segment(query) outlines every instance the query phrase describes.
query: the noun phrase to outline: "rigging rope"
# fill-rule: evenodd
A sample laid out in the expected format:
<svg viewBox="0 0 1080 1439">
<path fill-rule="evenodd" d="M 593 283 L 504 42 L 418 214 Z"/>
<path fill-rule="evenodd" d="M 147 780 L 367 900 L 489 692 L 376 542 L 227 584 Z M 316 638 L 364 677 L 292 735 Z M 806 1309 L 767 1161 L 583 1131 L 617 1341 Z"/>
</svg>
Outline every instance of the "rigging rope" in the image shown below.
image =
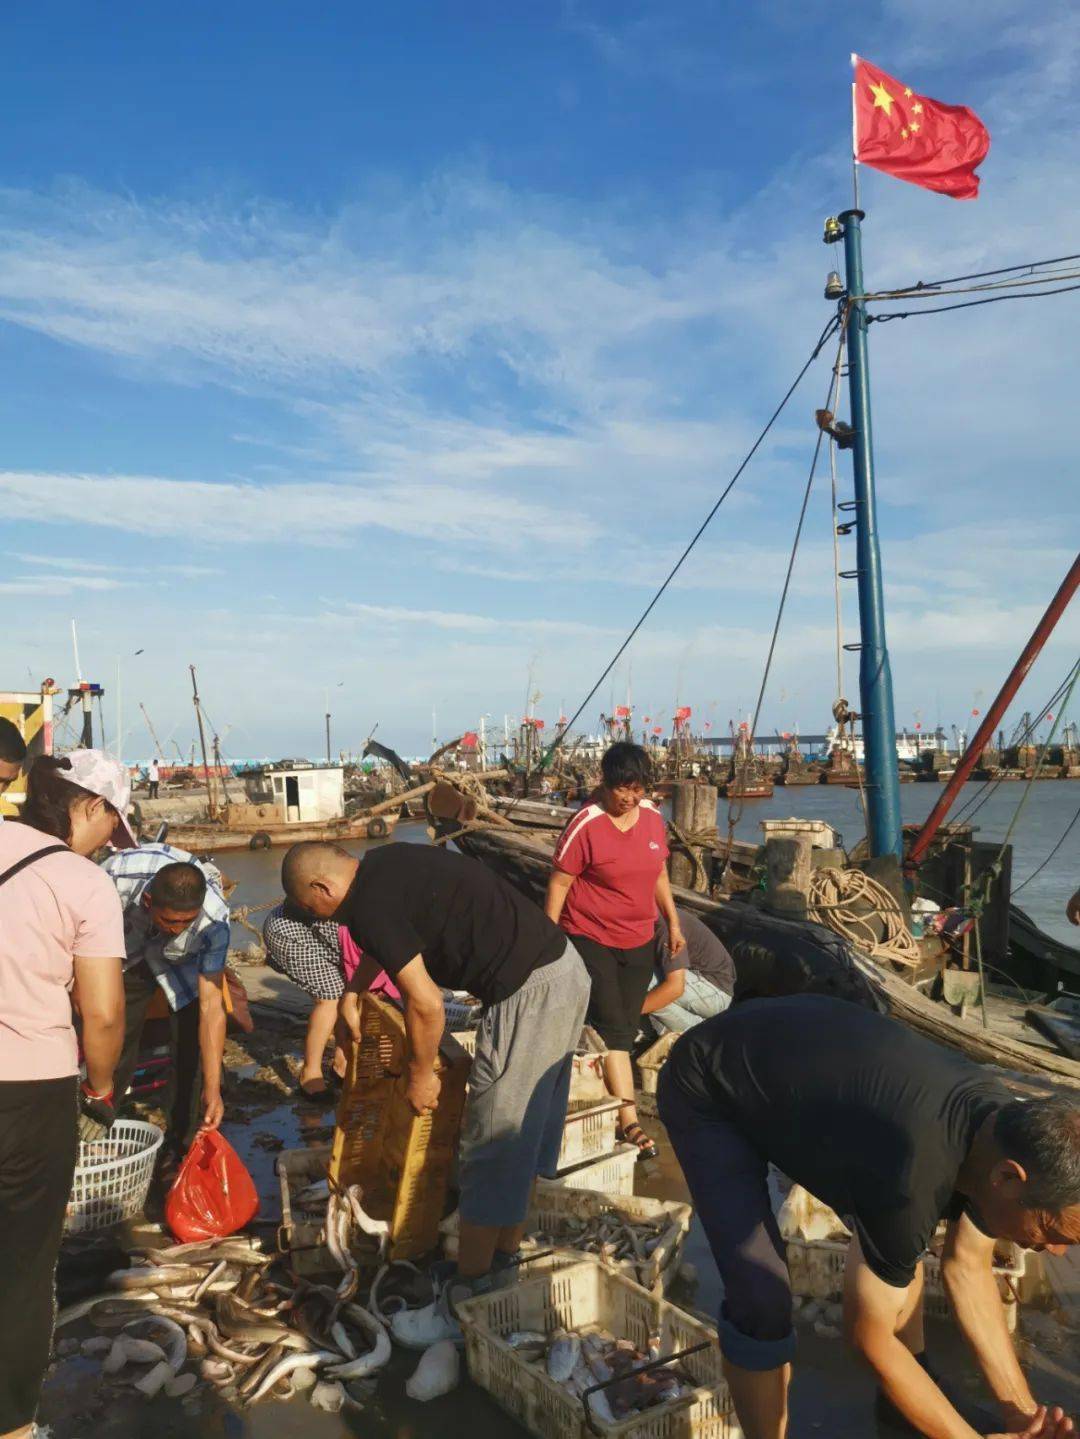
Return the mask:
<svg viewBox="0 0 1080 1439">
<path fill-rule="evenodd" d="M 762 708 L 797 555 L 821 449 L 826 431 L 819 426 L 783 585 L 752 720 L 749 737 L 751 745 L 757 732 Z M 826 398 L 826 408 L 835 413 L 850 308 L 846 307 L 838 324 L 840 336 Z M 735 830 L 743 814 L 745 801 L 740 791 L 733 800 L 729 800 L 728 813 L 727 856 L 731 857 Z M 733 749 L 733 779 L 737 777 Z"/>
<path fill-rule="evenodd" d="M 840 317 L 836 314 L 824 327 L 810 354 L 720 495 L 627 636 L 559 735 L 552 742 L 542 756 L 538 768 L 545 769 L 551 757 L 625 652 L 701 537 L 762 444 L 810 368 L 841 323 Z"/>
<path fill-rule="evenodd" d="M 1080 283 L 1047 290 L 1024 293 L 995 295 L 972 301 L 967 301 L 956 304 L 910 311 L 895 311 L 879 312 L 868 316 L 868 322 L 887 322 L 891 320 L 904 319 L 925 315 L 942 313 L 1012 300 L 1032 299 L 1080 290 Z"/>
<path fill-rule="evenodd" d="M 1012 889 L 1011 893 L 1013 898 L 1039 875 L 1056 855 L 1073 829 L 1080 820 L 1080 807 L 1076 812 L 1058 841 L 1040 865 L 1020 884 Z"/>
<path fill-rule="evenodd" d="M 1024 270 L 1032 271 L 1041 266 L 1061 264 L 1075 260 L 1080 260 L 1080 254 L 1071 254 L 1065 256 L 1048 258 L 1048 259 L 1017 264 L 983 272 L 979 272 L 951 277 L 932 282 L 920 281 L 907 288 L 915 290 L 945 286 L 967 281 L 987 278 L 1002 274 L 1014 273 Z"/>
</svg>

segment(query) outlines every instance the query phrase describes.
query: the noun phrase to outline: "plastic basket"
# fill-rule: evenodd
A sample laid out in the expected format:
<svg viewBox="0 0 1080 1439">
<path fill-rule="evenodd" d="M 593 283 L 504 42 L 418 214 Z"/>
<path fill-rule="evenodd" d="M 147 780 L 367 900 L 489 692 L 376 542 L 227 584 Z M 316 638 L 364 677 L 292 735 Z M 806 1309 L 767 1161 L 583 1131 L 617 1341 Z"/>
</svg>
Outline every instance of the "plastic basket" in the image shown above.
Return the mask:
<svg viewBox="0 0 1080 1439">
<path fill-rule="evenodd" d="M 331 1154 L 331 1146 L 325 1145 L 307 1149 L 283 1151 L 277 1158 L 276 1167 L 279 1179 L 282 1219 L 277 1235 L 278 1251 L 289 1255 L 291 1268 L 300 1275 L 337 1273 L 338 1266 L 326 1244 L 325 1205 L 314 1211 L 303 1210 L 297 1205 L 295 1197 L 310 1185 L 327 1176 Z M 381 1261 L 377 1242 L 372 1236 L 355 1235 L 350 1251 L 361 1273 L 374 1274 Z"/>
<path fill-rule="evenodd" d="M 142 1211 L 149 1188 L 158 1151 L 163 1141 L 163 1132 L 155 1125 L 139 1120 L 116 1120 L 107 1135 L 90 1143 L 80 1143 L 71 1196 L 67 1206 L 64 1229 L 68 1235 L 100 1229 L 133 1217 Z"/>
<path fill-rule="evenodd" d="M 530 1365 L 503 1340 L 512 1331 L 528 1330 L 549 1333 L 560 1326 L 572 1330 L 596 1324 L 646 1350 L 651 1335 L 659 1334 L 661 1353 L 672 1354 L 703 1344 L 707 1347 L 678 1361 L 695 1382 L 694 1393 L 608 1426 L 594 1418 L 595 1432 L 630 1439 L 742 1439 L 723 1373 L 714 1329 L 591 1259 L 461 1303 L 457 1310 L 464 1333 L 469 1374 L 510 1416 L 539 1439 L 588 1439 L 590 1432 L 583 1403 L 550 1378 L 543 1366 Z"/>
<path fill-rule="evenodd" d="M 538 1185 L 527 1221 L 527 1234 L 543 1234 L 561 1248 L 575 1249 L 574 1238 L 570 1225 L 575 1220 L 587 1220 L 609 1214 L 629 1222 L 640 1221 L 664 1224 L 660 1239 L 650 1255 L 641 1260 L 604 1261 L 610 1267 L 654 1293 L 661 1292 L 667 1279 L 676 1274 L 693 1215 L 690 1204 L 626 1195 L 611 1195 L 586 1189 Z"/>
<path fill-rule="evenodd" d="M 603 1078 L 603 1054 L 589 1052 L 574 1054 L 569 1101 L 571 1105 L 595 1104 L 609 1096 Z M 475 1057 L 478 1029 L 456 1029 L 451 1032 L 453 1038 L 471 1057 Z"/>
<path fill-rule="evenodd" d="M 671 1049 L 679 1036 L 677 1032 L 662 1035 L 650 1048 L 643 1052 L 636 1061 L 640 1076 L 642 1092 L 648 1095 L 655 1096 L 657 1092 L 659 1073 L 666 1062 Z"/>
<path fill-rule="evenodd" d="M 367 993 L 361 998 L 360 1042 L 354 1045 L 339 1105 L 329 1171 L 331 1181 L 344 1187 L 357 1183 L 363 1187 L 365 1208 L 372 1217 L 390 1221 L 390 1258 L 413 1259 L 436 1247 L 451 1170 L 455 1162 L 469 1066 L 468 1056 L 453 1042 L 441 1044 L 435 1070 L 442 1084 L 437 1110 L 419 1118 L 408 1103 L 408 1045 L 403 1012 Z"/>
<path fill-rule="evenodd" d="M 841 1240 L 806 1241 L 790 1239 L 786 1241 L 788 1266 L 793 1294 L 799 1297 L 837 1302 L 842 1298 L 849 1242 Z M 1000 1261 L 996 1256 L 993 1268 L 1010 1333 L 1017 1328 L 1018 1284 L 1025 1274 L 1025 1253 L 1014 1245 L 1009 1245 L 1010 1253 L 1008 1260 Z M 939 1257 L 931 1252 L 924 1257 L 924 1307 L 926 1314 L 938 1318 L 950 1318 L 952 1312 L 944 1288 Z"/>
<path fill-rule="evenodd" d="M 568 1109 L 563 1136 L 556 1167 L 560 1174 L 568 1168 L 613 1152 L 616 1146 L 617 1119 L 620 1101 L 616 1099 L 609 1099 L 597 1104 L 590 1104 Z"/>
<path fill-rule="evenodd" d="M 551 1179 L 542 1179 L 537 1182 L 537 1193 L 545 1186 L 560 1188 L 567 1187 L 590 1190 L 608 1195 L 633 1195 L 634 1177 L 639 1151 L 634 1144 L 620 1144 L 613 1153 L 574 1168 Z"/>
<path fill-rule="evenodd" d="M 483 1012 L 482 1006 L 478 1004 L 470 1004 L 450 997 L 444 993 L 445 1020 L 447 1028 L 453 1031 L 475 1029 L 479 1025 Z"/>
</svg>

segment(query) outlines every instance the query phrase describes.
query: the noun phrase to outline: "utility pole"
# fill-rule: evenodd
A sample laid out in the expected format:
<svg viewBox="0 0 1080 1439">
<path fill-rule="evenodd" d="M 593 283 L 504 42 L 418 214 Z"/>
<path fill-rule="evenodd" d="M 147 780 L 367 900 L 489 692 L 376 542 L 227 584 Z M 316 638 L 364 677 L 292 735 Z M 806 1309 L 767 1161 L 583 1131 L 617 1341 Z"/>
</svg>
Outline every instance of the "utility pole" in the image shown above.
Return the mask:
<svg viewBox="0 0 1080 1439">
<path fill-rule="evenodd" d="M 193 687 L 193 701 L 196 714 L 199 738 L 203 762 L 204 774 L 207 792 L 209 817 L 213 822 L 217 817 L 217 805 L 215 788 L 212 782 L 209 766 L 203 718 L 198 690 L 195 666 L 189 664 Z"/>
<path fill-rule="evenodd" d="M 861 631 L 860 658 L 860 697 L 865 754 L 868 813 L 868 838 L 871 856 L 902 855 L 902 832 L 892 679 L 886 639 L 882 572 L 877 525 L 866 315 L 861 243 L 862 210 L 850 209 L 838 217 L 843 234 L 848 304 L 847 337 L 851 418 L 854 434 L 853 457 L 857 567 L 853 575 L 857 580 Z"/>
<path fill-rule="evenodd" d="M 329 693 L 328 688 L 324 692 L 325 720 L 326 736 L 326 753 L 327 763 L 331 764 L 331 715 L 329 707 Z"/>
</svg>

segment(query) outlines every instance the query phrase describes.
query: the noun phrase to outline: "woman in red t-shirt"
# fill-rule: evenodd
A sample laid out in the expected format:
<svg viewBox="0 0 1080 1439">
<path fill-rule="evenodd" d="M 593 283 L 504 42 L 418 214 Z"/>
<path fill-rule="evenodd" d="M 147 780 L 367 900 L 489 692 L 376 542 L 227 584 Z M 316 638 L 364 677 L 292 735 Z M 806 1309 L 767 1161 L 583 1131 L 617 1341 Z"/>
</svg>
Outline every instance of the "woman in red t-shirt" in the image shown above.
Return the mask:
<svg viewBox="0 0 1080 1439">
<path fill-rule="evenodd" d="M 642 1005 L 653 974 L 655 926 L 659 909 L 667 923 L 672 954 L 685 948 L 665 865 L 668 854 L 665 821 L 645 794 L 651 779 L 651 763 L 643 747 L 621 741 L 608 748 L 601 761 L 603 782 L 594 799 L 569 822 L 557 845 L 546 900 L 546 914 L 563 928 L 585 963 L 593 986 L 587 1019 L 606 1043 L 605 1078 L 609 1091 L 623 1101 L 619 1114 L 620 1136 L 639 1147 L 639 1159 L 657 1158 L 657 1147 L 639 1125 L 635 1106 L 630 1052 L 639 1027 Z"/>
</svg>

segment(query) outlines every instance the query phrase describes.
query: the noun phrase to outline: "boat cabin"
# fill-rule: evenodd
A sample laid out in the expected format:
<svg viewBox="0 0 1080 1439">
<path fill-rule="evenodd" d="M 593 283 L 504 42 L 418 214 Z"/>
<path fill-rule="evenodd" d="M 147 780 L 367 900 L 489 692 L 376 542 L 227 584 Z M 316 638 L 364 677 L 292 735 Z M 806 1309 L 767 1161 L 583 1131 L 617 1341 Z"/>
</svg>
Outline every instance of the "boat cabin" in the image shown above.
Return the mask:
<svg viewBox="0 0 1080 1439">
<path fill-rule="evenodd" d="M 288 824 L 341 819 L 345 814 L 344 771 L 342 766 L 314 765 L 306 761 L 283 761 L 244 772 L 242 775 L 248 806 L 275 807 L 279 822 Z"/>
</svg>

